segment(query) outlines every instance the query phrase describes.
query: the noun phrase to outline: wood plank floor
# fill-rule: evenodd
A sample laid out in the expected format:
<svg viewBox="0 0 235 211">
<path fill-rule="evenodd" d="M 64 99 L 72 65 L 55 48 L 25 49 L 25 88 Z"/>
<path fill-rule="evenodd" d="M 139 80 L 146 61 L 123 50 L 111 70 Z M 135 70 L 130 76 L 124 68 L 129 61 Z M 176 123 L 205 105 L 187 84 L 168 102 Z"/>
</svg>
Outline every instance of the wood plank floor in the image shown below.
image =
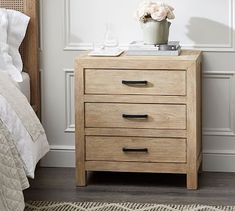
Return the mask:
<svg viewBox="0 0 235 211">
<path fill-rule="evenodd" d="M 36 172 L 36 180 L 30 180 L 31 187 L 25 191 L 24 190 L 25 200 L 41 200 L 64 201 L 88 201 L 111 202 L 131 202 L 154 203 L 181 204 L 193 204 L 191 203 L 210 205 L 235 205 L 235 173 L 212 173 L 206 172 L 200 173 L 199 180 L 199 189 L 195 191 L 186 190 L 186 179 L 185 175 L 165 174 L 124 173 L 118 173 L 98 172 L 90 173 L 88 177 L 88 186 L 84 187 L 75 187 L 75 169 L 71 168 L 38 168 Z"/>
</svg>

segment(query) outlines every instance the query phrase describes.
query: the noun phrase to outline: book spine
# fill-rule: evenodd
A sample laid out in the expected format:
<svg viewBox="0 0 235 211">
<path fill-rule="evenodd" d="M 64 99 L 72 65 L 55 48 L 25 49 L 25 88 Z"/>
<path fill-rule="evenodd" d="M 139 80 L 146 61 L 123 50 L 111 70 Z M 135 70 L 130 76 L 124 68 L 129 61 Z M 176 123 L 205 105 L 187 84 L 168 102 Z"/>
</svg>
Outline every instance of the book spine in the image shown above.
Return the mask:
<svg viewBox="0 0 235 211">
<path fill-rule="evenodd" d="M 140 50 L 157 50 L 155 51 L 159 50 L 159 47 L 153 47 L 139 46 L 140 47 L 135 46 L 131 46 L 130 45 L 129 50 L 137 50 L 135 51 Z"/>
<path fill-rule="evenodd" d="M 126 55 L 139 56 L 178 56 L 180 54 L 180 50 L 172 51 L 137 51 L 127 50 L 126 53 Z"/>
<path fill-rule="evenodd" d="M 178 45 L 161 45 L 159 46 L 153 46 L 155 47 L 151 46 L 153 47 L 149 46 L 150 47 L 144 46 L 129 46 L 129 49 L 127 50 L 133 50 L 137 51 L 140 50 L 138 51 L 147 50 L 145 51 L 149 50 L 153 50 L 158 51 L 158 50 L 165 51 L 172 51 L 179 50 L 177 49 L 181 47 Z"/>
<path fill-rule="evenodd" d="M 161 45 L 159 50 L 168 51 L 174 51 L 178 49 L 179 47 L 179 45 Z"/>
</svg>

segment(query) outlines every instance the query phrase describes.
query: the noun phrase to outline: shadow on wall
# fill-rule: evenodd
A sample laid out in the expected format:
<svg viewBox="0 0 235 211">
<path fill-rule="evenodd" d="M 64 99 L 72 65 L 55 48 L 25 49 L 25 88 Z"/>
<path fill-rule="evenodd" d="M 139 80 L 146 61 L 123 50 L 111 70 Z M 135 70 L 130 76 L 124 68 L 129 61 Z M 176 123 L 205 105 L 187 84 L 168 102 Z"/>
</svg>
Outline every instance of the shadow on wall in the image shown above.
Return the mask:
<svg viewBox="0 0 235 211">
<path fill-rule="evenodd" d="M 223 24 L 209 19 L 197 17 L 192 17 L 190 20 L 188 25 L 186 26 L 188 30 L 186 34 L 188 38 L 192 40 L 196 46 L 200 47 L 204 47 L 205 46 L 210 47 L 210 46 L 214 47 L 215 46 L 228 47 L 231 45 L 232 41 L 232 37 L 235 33 L 233 33 L 233 28 Z"/>
</svg>

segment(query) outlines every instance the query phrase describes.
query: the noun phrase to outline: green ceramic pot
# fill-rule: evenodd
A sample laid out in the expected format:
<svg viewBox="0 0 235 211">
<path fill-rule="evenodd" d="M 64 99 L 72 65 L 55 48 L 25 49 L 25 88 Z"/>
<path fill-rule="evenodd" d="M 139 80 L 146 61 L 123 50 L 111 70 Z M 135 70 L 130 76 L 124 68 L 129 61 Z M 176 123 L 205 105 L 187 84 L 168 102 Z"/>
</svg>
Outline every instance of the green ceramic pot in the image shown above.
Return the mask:
<svg viewBox="0 0 235 211">
<path fill-rule="evenodd" d="M 144 44 L 155 45 L 164 44 L 168 44 L 169 30 L 171 23 L 166 20 L 158 21 L 156 21 L 151 19 L 144 23 L 141 23 L 141 27 L 143 32 L 143 38 Z"/>
</svg>

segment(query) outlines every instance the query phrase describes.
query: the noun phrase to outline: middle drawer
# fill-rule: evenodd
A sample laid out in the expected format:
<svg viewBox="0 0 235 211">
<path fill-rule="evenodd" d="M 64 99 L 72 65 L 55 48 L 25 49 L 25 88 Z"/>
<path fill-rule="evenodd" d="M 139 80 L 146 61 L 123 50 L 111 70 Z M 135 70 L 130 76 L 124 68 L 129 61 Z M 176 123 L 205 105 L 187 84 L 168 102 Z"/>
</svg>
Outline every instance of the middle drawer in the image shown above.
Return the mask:
<svg viewBox="0 0 235 211">
<path fill-rule="evenodd" d="M 158 104 L 130 104 L 108 103 L 85 103 L 85 127 L 104 128 L 140 128 L 163 129 L 186 129 L 186 105 L 180 105 Z"/>
</svg>

